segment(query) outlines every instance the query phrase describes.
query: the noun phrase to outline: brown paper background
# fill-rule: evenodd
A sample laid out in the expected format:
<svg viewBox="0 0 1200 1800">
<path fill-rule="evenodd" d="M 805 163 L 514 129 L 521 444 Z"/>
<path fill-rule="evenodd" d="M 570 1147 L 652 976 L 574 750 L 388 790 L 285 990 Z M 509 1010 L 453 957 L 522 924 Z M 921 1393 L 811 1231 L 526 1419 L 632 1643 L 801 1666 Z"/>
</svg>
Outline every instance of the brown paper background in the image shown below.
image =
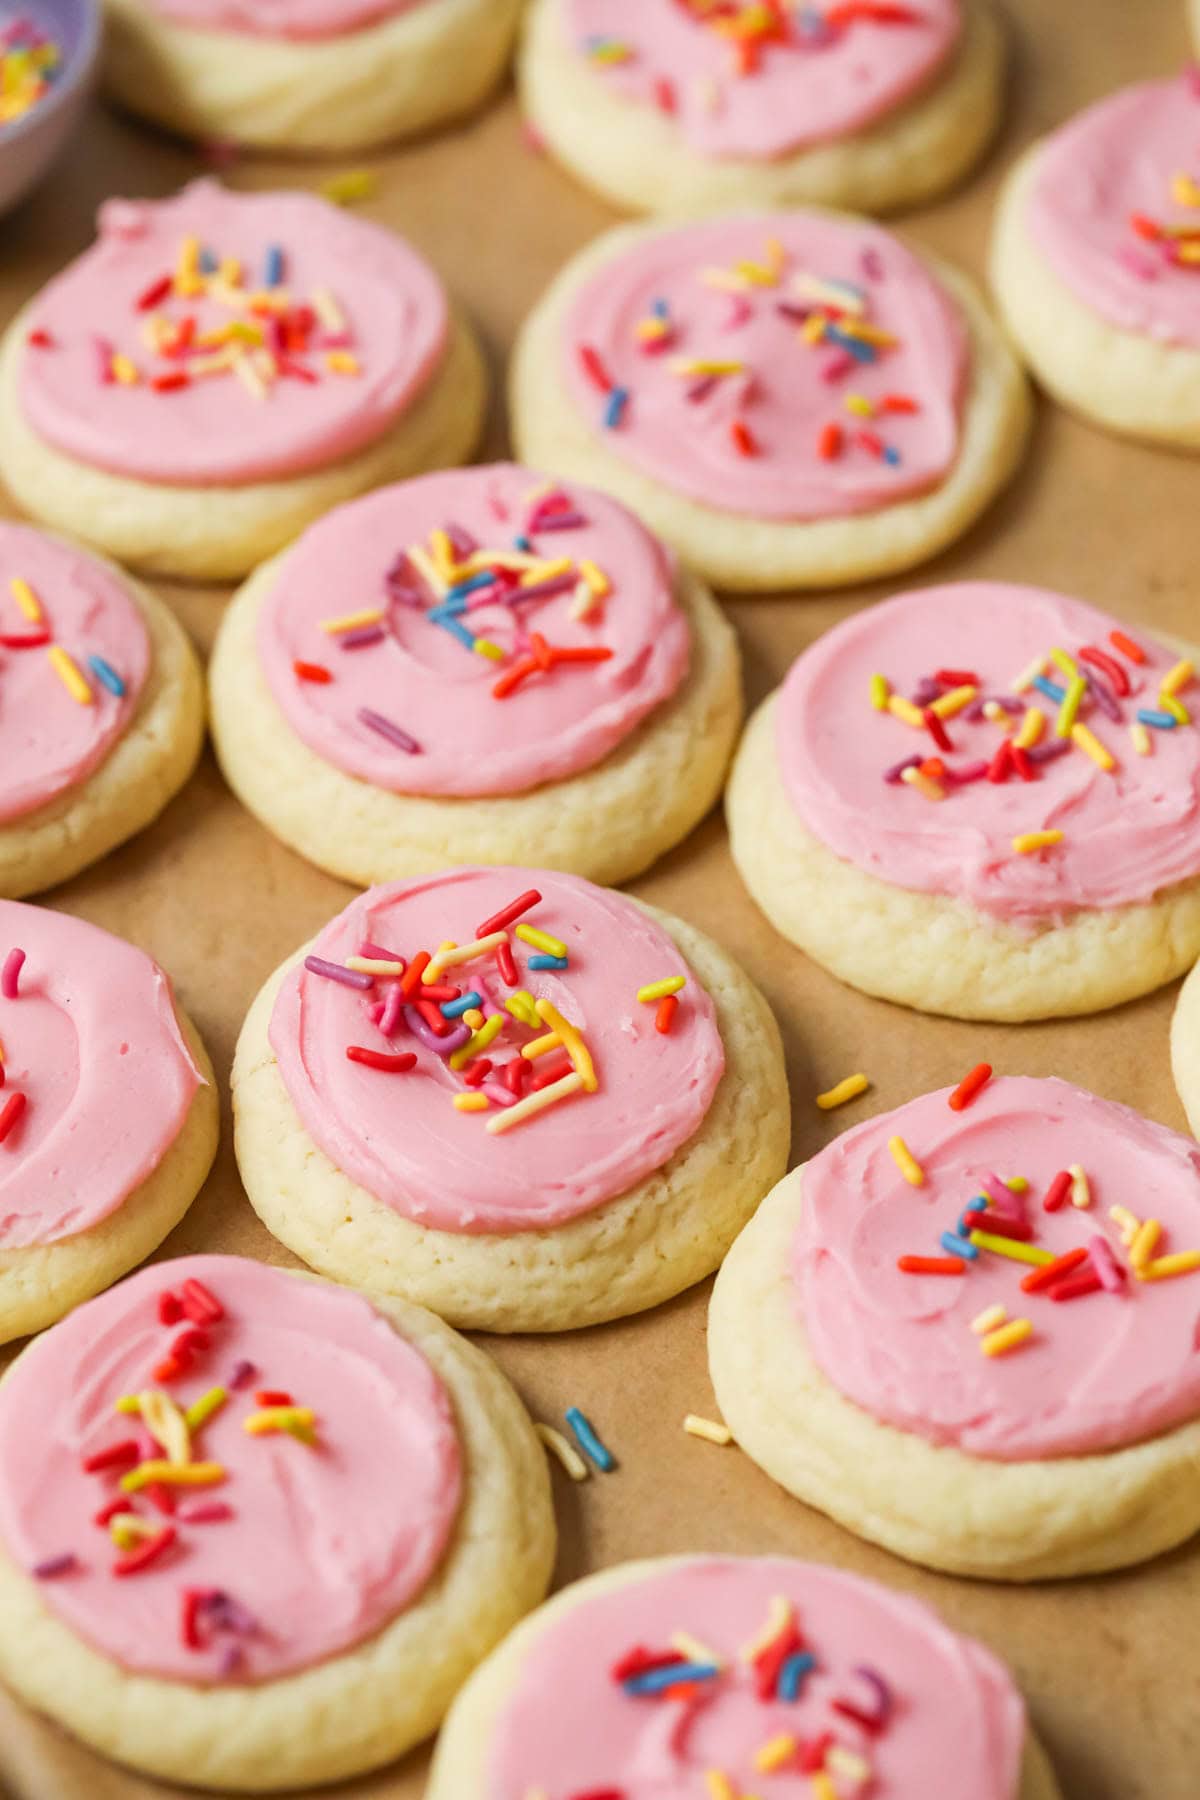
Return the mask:
<svg viewBox="0 0 1200 1800">
<path fill-rule="evenodd" d="M 1194 1800 L 1200 1789 L 1200 1541 L 1145 1567 L 1103 1579 L 1013 1589 L 932 1576 L 865 1545 L 781 1493 L 735 1449 L 718 1450 L 681 1434 L 683 1413 L 714 1410 L 703 1348 L 708 1284 L 641 1318 L 558 1338 L 486 1340 L 537 1416 L 554 1419 L 572 1402 L 584 1406 L 620 1458 L 620 1471 L 576 1487 L 554 1476 L 561 1536 L 558 1583 L 628 1557 L 680 1550 L 790 1552 L 861 1571 L 933 1601 L 953 1624 L 986 1640 L 1013 1665 L 1069 1800 Z M 706 928 L 737 954 L 772 999 L 785 1035 L 794 1106 L 794 1160 L 802 1160 L 849 1123 L 957 1076 L 984 1056 L 1002 1071 L 1063 1075 L 1183 1129 L 1169 1071 L 1167 1034 L 1174 989 L 1087 1022 L 979 1027 L 927 1019 L 850 992 L 781 941 L 751 907 L 732 869 L 720 818 L 713 816 L 633 890 Z M 306 866 L 239 808 L 208 753 L 196 777 L 153 829 L 46 900 L 132 938 L 166 966 L 207 1041 L 224 1091 L 237 1030 L 256 987 L 281 958 L 350 899 L 350 889 Z M 931 582 L 975 575 L 1059 585 L 1146 626 L 1196 636 L 1197 463 L 1110 439 L 1043 404 L 1024 474 L 978 528 L 922 573 Z M 497 378 L 522 315 L 561 262 L 612 220 L 607 210 L 522 146 L 511 95 L 464 129 L 372 161 L 381 181 L 366 213 L 399 229 L 429 254 L 478 322 Z M 913 238 L 981 272 L 999 174 L 1025 141 L 1121 83 L 1174 70 L 1188 53 L 1182 0 L 1007 0 L 1016 38 L 1009 127 L 985 168 L 960 194 L 905 221 Z M 198 168 L 188 152 L 96 107 L 71 156 L 29 204 L 0 225 L 0 322 L 89 241 L 95 204 L 108 193 L 166 193 Z M 121 1773 L 0 1695 L 0 1780 L 14 1800 L 161 1800 L 174 1790 Z M 889 591 L 880 583 L 833 598 L 738 600 L 729 606 L 742 640 L 751 704 L 773 686 L 802 647 L 853 609 Z M 214 1248 L 288 1261 L 247 1206 L 232 1159 L 226 1093 L 221 1153 L 211 1178 L 162 1255 Z M 418 1800 L 427 1761 L 423 1755 L 336 1791 L 353 1800 Z M 161 586 L 205 651 L 220 615 L 220 591 Z M 313 185 L 324 169 L 248 158 L 229 173 L 233 186 Z M 872 1094 L 832 1118 L 817 1113 L 810 1096 L 858 1066 L 872 1076 Z M 497 392 L 486 449 L 505 450 L 504 406 Z"/>
</svg>

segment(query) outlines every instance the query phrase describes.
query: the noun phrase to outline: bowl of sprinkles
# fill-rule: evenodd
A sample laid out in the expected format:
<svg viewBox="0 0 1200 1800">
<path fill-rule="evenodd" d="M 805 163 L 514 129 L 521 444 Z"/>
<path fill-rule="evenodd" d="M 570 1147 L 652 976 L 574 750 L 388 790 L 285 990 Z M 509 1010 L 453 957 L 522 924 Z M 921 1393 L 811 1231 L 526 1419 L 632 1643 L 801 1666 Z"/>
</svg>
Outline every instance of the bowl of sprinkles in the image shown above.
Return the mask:
<svg viewBox="0 0 1200 1800">
<path fill-rule="evenodd" d="M 99 12 L 94 0 L 14 0 L 0 0 L 0 215 L 26 196 L 49 169 L 67 142 L 85 106 L 96 63 L 100 34 Z"/>
</svg>

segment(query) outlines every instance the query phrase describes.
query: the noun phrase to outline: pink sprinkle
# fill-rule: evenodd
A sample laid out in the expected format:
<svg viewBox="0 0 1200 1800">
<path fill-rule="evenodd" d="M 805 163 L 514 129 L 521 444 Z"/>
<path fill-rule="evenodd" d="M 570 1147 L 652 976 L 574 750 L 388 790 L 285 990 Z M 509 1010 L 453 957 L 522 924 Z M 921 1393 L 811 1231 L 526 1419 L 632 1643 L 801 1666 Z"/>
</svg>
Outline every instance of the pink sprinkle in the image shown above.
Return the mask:
<svg viewBox="0 0 1200 1800">
<path fill-rule="evenodd" d="M 99 336 L 94 336 L 93 341 L 96 363 L 97 379 L 104 385 L 114 384 L 115 378 L 112 367 L 114 348 L 110 341 Z"/>
<path fill-rule="evenodd" d="M 8 953 L 0 973 L 0 994 L 7 999 L 17 999 L 19 992 L 19 979 L 26 955 L 23 949 L 15 948 Z"/>
<path fill-rule="evenodd" d="M 1147 282 L 1155 281 L 1158 277 L 1158 269 L 1155 264 L 1131 246 L 1123 245 L 1117 249 L 1117 259 L 1127 271 L 1140 280 Z"/>
<path fill-rule="evenodd" d="M 863 250 L 861 257 L 861 265 L 864 276 L 869 279 L 881 283 L 885 277 L 885 268 L 878 251 L 871 246 Z"/>
<path fill-rule="evenodd" d="M 515 1103 L 517 1096 L 512 1092 L 501 1082 L 490 1078 L 481 1085 L 481 1091 L 491 1099 L 495 1105 L 503 1106 L 509 1106 Z"/>
<path fill-rule="evenodd" d="M 1117 1262 L 1107 1241 L 1103 1236 L 1096 1234 L 1089 1239 L 1088 1248 L 1091 1264 L 1103 1288 L 1110 1292 L 1120 1292 L 1125 1280 L 1125 1272 Z"/>
<path fill-rule="evenodd" d="M 847 352 L 839 350 L 828 358 L 823 364 L 820 371 L 822 381 L 830 385 L 842 380 L 857 367 L 855 359 Z"/>
<path fill-rule="evenodd" d="M 747 323 L 753 316 L 754 309 L 749 300 L 743 295 L 734 295 L 731 300 L 729 313 L 723 323 L 722 328 L 726 330 L 736 329 Z"/>
<path fill-rule="evenodd" d="M 689 403 L 696 404 L 702 402 L 713 390 L 717 383 L 717 377 L 709 375 L 701 378 L 692 384 L 686 391 L 686 398 Z"/>
<path fill-rule="evenodd" d="M 360 957 L 368 959 L 404 963 L 404 959 L 385 947 L 372 942 L 364 942 L 360 945 L 358 953 Z"/>
<path fill-rule="evenodd" d="M 234 1517 L 233 1507 L 222 1501 L 202 1501 L 177 1508 L 177 1516 L 181 1522 L 192 1524 L 223 1522 Z"/>
<path fill-rule="evenodd" d="M 1018 1216 L 1023 1216 L 1024 1209 L 1019 1196 L 1013 1193 L 995 1173 L 989 1172 L 983 1176 L 980 1182 L 981 1189 L 999 1210 Z"/>
<path fill-rule="evenodd" d="M 986 760 L 979 760 L 955 769 L 945 766 L 943 780 L 946 785 L 953 786 L 967 784 L 983 779 L 986 775 L 989 764 Z"/>
<path fill-rule="evenodd" d="M 378 1028 L 384 1037 L 391 1037 L 396 1030 L 400 1020 L 403 1006 L 403 995 L 399 982 L 394 982 L 389 988 L 378 1019 Z"/>
<path fill-rule="evenodd" d="M 541 155 L 545 153 L 546 146 L 544 138 L 529 121 L 524 120 L 521 126 L 521 139 L 526 150 L 535 155 Z"/>
</svg>

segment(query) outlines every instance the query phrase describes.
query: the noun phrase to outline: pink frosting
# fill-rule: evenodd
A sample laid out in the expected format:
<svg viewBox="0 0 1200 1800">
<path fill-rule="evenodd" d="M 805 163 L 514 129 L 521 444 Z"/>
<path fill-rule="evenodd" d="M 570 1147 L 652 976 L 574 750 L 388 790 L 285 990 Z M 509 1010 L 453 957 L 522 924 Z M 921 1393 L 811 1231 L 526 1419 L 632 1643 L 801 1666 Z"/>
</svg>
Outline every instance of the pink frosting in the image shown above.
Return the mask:
<svg viewBox="0 0 1200 1800">
<path fill-rule="evenodd" d="M 1179 260 L 1175 227 L 1187 230 L 1200 242 L 1200 211 L 1173 194 L 1175 178 L 1200 179 L 1200 85 L 1191 73 L 1181 78 L 1131 86 L 1090 107 L 1052 135 L 1041 149 L 1028 203 L 1027 224 L 1042 255 L 1074 296 L 1112 325 L 1171 344 L 1200 348 L 1200 265 Z"/>
<path fill-rule="evenodd" d="M 1114 647 L 1108 634 L 1120 624 L 1091 606 L 1050 592 L 1001 583 L 971 582 L 917 590 L 857 614 L 822 637 L 795 662 L 779 694 L 776 738 L 782 776 L 790 801 L 806 827 L 841 858 L 891 884 L 916 891 L 953 895 L 999 917 L 1016 921 L 1063 916 L 1077 909 L 1128 905 L 1200 874 L 1200 737 L 1188 726 L 1150 731 L 1151 756 L 1136 754 L 1128 732 L 1139 710 L 1158 711 L 1158 684 L 1178 658 L 1136 631 L 1147 661 L 1140 667 Z M 1030 782 L 1012 771 L 1002 783 L 976 778 L 954 786 L 953 774 L 977 772 L 1015 732 L 1026 705 L 1036 705 L 1047 721 L 1034 759 L 1055 745 L 1056 701 L 1033 688 L 1014 696 L 1013 685 L 1034 659 L 1058 647 L 1074 658 L 1084 645 L 1102 649 L 1124 672 L 1132 692 L 1115 701 L 1116 720 L 1087 698 L 1079 717 L 1115 758 L 1116 769 L 1106 773 L 1079 747 L 1034 763 Z M 954 752 L 941 752 L 929 734 L 870 704 L 871 674 L 881 673 L 900 697 L 921 696 L 921 681 L 942 669 L 979 676 L 979 697 L 1009 698 L 1008 724 L 961 712 L 944 723 Z M 941 758 L 952 779 L 939 803 L 910 786 L 883 779 L 885 771 L 914 756 Z M 1031 854 L 1014 852 L 1013 837 L 1049 829 L 1065 833 L 1061 842 Z M 1113 689 L 1103 669 L 1079 661 L 1108 696 Z M 1066 678 L 1050 663 L 1050 678 L 1061 688 Z"/>
<path fill-rule="evenodd" d="M 792 1257 L 797 1299 L 812 1352 L 825 1375 L 849 1399 L 883 1422 L 980 1457 L 1010 1461 L 1092 1454 L 1135 1443 L 1200 1416 L 1200 1270 L 1150 1282 L 1131 1278 L 1127 1250 L 1109 1208 L 1118 1204 L 1164 1228 L 1156 1256 L 1200 1248 L 1200 1150 L 1194 1142 L 1061 1080 L 994 1078 L 964 1112 L 953 1111 L 942 1089 L 847 1132 L 811 1161 L 804 1172 L 804 1206 Z M 1020 1288 L 1029 1266 L 983 1249 L 963 1274 L 905 1273 L 896 1264 L 901 1255 L 946 1256 L 942 1233 L 957 1234 L 962 1214 L 992 1176 L 1027 1179 L 1030 1190 L 1012 1205 L 1033 1229 L 1032 1244 L 1058 1257 L 1102 1238 L 1122 1275 L 1119 1286 L 1060 1301 Z M 1002 1356 L 983 1355 L 970 1323 L 997 1303 L 1035 1328 L 1024 1344 Z M 1092 1204 L 1046 1211 L 1042 1202 L 1056 1174 L 1074 1163 L 1086 1172 Z M 887 1146 L 899 1134 L 926 1175 L 917 1188 L 903 1177 Z"/>
<path fill-rule="evenodd" d="M 114 474 L 171 485 L 233 485 L 294 476 L 358 452 L 393 426 L 428 381 L 444 354 L 448 330 L 447 300 L 435 272 L 403 239 L 305 192 L 234 192 L 202 179 L 163 201 L 107 201 L 98 212 L 98 241 L 49 283 L 34 305 L 33 341 L 23 351 L 19 375 L 20 404 L 32 429 L 58 451 Z M 242 279 L 228 305 L 205 274 L 200 294 L 173 292 L 138 308 L 177 267 L 181 246 L 190 238 L 215 259 L 238 259 Z M 263 390 L 256 394 L 230 369 L 188 375 L 227 346 L 206 347 L 202 339 L 233 324 L 263 332 L 264 342 L 245 351 Z M 262 293 L 269 254 L 278 248 L 286 310 L 270 314 L 248 308 L 248 298 Z M 179 353 L 151 350 L 142 335 L 156 318 L 187 334 L 194 319 L 194 340 Z M 111 353 L 127 358 L 140 375 L 133 385 L 112 375 Z M 327 322 L 313 314 L 313 294 L 330 296 L 335 310 Z M 328 364 L 329 355 L 352 357 L 357 373 L 336 372 Z M 163 391 L 152 383 L 182 375 L 187 384 Z"/>
<path fill-rule="evenodd" d="M 375 1021 L 392 981 L 357 991 L 298 965 L 286 978 L 275 1004 L 269 1036 L 288 1093 L 308 1133 L 335 1165 L 386 1205 L 419 1224 L 451 1232 L 501 1234 L 560 1226 L 624 1193 L 670 1158 L 700 1127 L 724 1069 L 724 1054 L 713 1005 L 666 932 L 624 896 L 561 873 L 514 868 L 475 868 L 373 888 L 350 904 L 318 937 L 311 954 L 338 965 L 368 945 L 408 958 L 447 942 L 473 943 L 478 925 L 531 889 L 543 898 L 518 920 L 567 944 L 568 968 L 544 970 L 530 964 L 541 953 L 509 931 L 520 991 L 549 1002 L 584 1036 L 599 1087 L 570 1095 L 505 1131 L 490 1133 L 486 1125 L 511 1099 L 502 1068 L 547 1027 L 525 1027 L 503 1007 L 515 988 L 503 979 L 494 952 L 446 970 L 445 983 L 481 995 L 486 1018 L 500 1012 L 506 1023 L 486 1055 L 493 1068 L 481 1091 L 491 1100 L 487 1112 L 459 1112 L 452 1096 L 470 1091 L 459 1074 L 413 1030 L 406 1010 L 387 1040 Z M 656 1031 L 656 1006 L 635 999 L 640 987 L 680 975 L 686 980 L 669 1034 Z M 384 1072 L 347 1057 L 348 1046 L 417 1057 L 416 1066 L 404 1072 Z M 543 1071 L 565 1058 L 556 1051 L 535 1065 Z"/>
<path fill-rule="evenodd" d="M 841 1571 L 786 1558 L 703 1558 L 655 1567 L 613 1591 L 593 1595 L 553 1621 L 537 1638 L 492 1731 L 485 1800 L 584 1800 L 584 1795 L 625 1800 L 690 1800 L 707 1791 L 706 1776 L 719 1772 L 737 1795 L 806 1796 L 815 1791 L 811 1773 L 801 1773 L 798 1748 L 824 1746 L 864 1759 L 872 1770 L 868 1789 L 823 1763 L 837 1795 L 865 1792 L 884 1800 L 946 1793 L 946 1771 L 952 1769 L 955 1800 L 1017 1800 L 1025 1731 L 1024 1704 L 1002 1664 L 980 1644 L 951 1632 L 926 1605 Z M 717 1676 L 660 1697 L 630 1693 L 614 1673 L 636 1647 L 669 1658 L 673 1634 L 686 1632 L 723 1663 Z M 762 1664 L 747 1665 L 739 1654 L 759 1640 L 780 1599 L 789 1604 L 803 1652 L 815 1659 L 794 1701 L 756 1692 Z M 763 1745 L 782 1737 L 796 1739 L 798 1750 L 768 1775 L 755 1766 Z M 874 1722 L 883 1707 L 891 1709 L 878 1732 L 838 1708 L 839 1701 Z"/>
<path fill-rule="evenodd" d="M 75 1566 L 41 1578 L 41 1599 L 65 1624 L 129 1672 L 203 1684 L 274 1679 L 350 1649 L 386 1626 L 421 1594 L 447 1548 L 463 1486 L 460 1451 L 449 1396 L 425 1357 L 354 1291 L 304 1279 L 240 1258 L 210 1254 L 150 1266 L 74 1312 L 41 1338 L 0 1389 L 0 1536 L 10 1557 L 31 1572 L 69 1555 Z M 176 1503 L 166 1516 L 145 1489 L 128 1496 L 128 1507 L 154 1528 L 172 1527 L 176 1537 L 142 1570 L 121 1578 L 111 1572 L 120 1555 L 94 1514 L 123 1493 L 119 1481 L 130 1464 L 87 1474 L 82 1461 L 135 1436 L 143 1458 L 164 1456 L 139 1421 L 114 1411 L 116 1399 L 156 1387 L 185 1409 L 219 1385 L 228 1399 L 192 1436 L 192 1461 L 218 1464 L 225 1474 L 214 1486 L 168 1488 Z M 164 1384 L 151 1374 L 190 1320 L 160 1323 L 160 1297 L 182 1294 L 185 1281 L 199 1282 L 224 1310 L 180 1376 Z M 260 1410 L 255 1393 L 281 1391 L 316 1414 L 312 1445 L 284 1431 L 250 1436 L 244 1422 Z M 229 1597 L 232 1618 L 202 1604 L 192 1645 L 181 1627 L 187 1592 Z M 227 1516 L 191 1517 L 213 1507 Z"/>
<path fill-rule="evenodd" d="M 98 767 L 127 728 L 149 671 L 150 644 L 143 616 L 118 575 L 70 545 L 26 527 L 0 522 L 0 820 L 16 820 L 81 783 Z M 75 700 L 46 657 L 53 643 L 65 650 L 92 692 L 89 705 Z M 43 623 L 26 618 L 11 593 L 12 581 L 25 581 L 44 615 Z M 96 671 L 96 657 L 125 691 L 118 696 Z"/>
<path fill-rule="evenodd" d="M 675 690 L 687 671 L 690 634 L 674 597 L 674 566 L 667 553 L 625 508 L 591 490 L 562 487 L 517 466 L 502 466 L 435 474 L 379 491 L 326 515 L 292 549 L 258 618 L 258 657 L 270 690 L 292 729 L 324 760 L 379 787 L 410 794 L 474 796 L 527 790 L 597 764 Z M 476 589 L 450 629 L 440 627 L 437 595 L 410 564 L 387 580 L 409 546 L 425 547 L 431 530 L 449 525 L 459 546 L 510 552 L 516 538 L 546 568 L 568 558 L 570 575 L 541 585 L 566 587 L 542 600 L 513 604 L 519 573 L 511 570 L 502 600 L 486 603 L 496 584 Z M 533 675 L 499 699 L 492 692 L 530 652 L 531 631 L 557 647 L 589 647 L 612 652 L 606 661 L 560 665 Z M 321 625 L 342 611 L 338 595 L 385 610 L 373 641 L 362 644 L 356 632 L 331 636 Z M 613 590 L 585 619 L 574 618 L 581 563 L 595 565 Z M 364 710 L 399 724 L 419 748 L 409 754 L 362 720 Z M 473 654 L 471 636 L 503 654 Z M 333 675 L 329 682 L 311 679 L 314 668 Z M 567 529 L 554 529 L 557 520 L 580 522 Z"/>
<path fill-rule="evenodd" d="M 701 16 L 706 9 L 683 0 L 642 0 L 632 9 L 626 0 L 566 0 L 567 26 L 582 55 L 592 55 L 598 75 L 626 99 L 660 107 L 674 118 L 689 147 L 705 157 L 770 160 L 821 142 L 858 133 L 909 99 L 935 76 L 957 45 L 962 25 L 960 0 L 920 0 L 896 20 L 849 18 L 824 24 L 819 9 L 804 5 L 782 20 L 778 37 L 767 39 L 744 70 L 732 41 Z M 623 46 L 627 53 L 620 61 L 595 56 L 596 44 Z M 723 14 L 714 25 L 729 24 Z"/>
<path fill-rule="evenodd" d="M 337 38 L 386 21 L 431 0 L 149 0 L 154 10 L 178 25 L 203 30 L 232 32 L 254 37 L 309 41 Z"/>
<path fill-rule="evenodd" d="M 154 1171 L 180 1131 L 202 1078 L 182 1037 L 167 976 L 144 952 L 88 923 L 44 907 L 0 900 L 0 962 L 7 963 L 14 949 L 25 952 L 13 997 L 0 997 L 0 1043 L 4 1047 L 0 1114 L 16 1095 L 24 1095 L 24 1107 L 0 1144 L 0 1250 L 59 1242 L 103 1222 Z"/>
<path fill-rule="evenodd" d="M 570 393 L 613 453 L 672 490 L 718 510 L 756 518 L 800 521 L 870 512 L 935 486 L 947 475 L 957 455 L 970 350 L 965 325 L 955 303 L 919 259 L 880 227 L 817 213 L 796 212 L 721 219 L 643 234 L 596 272 L 571 301 L 565 323 L 561 360 Z M 736 364 L 727 374 L 690 373 L 694 364 Z M 880 346 L 853 335 L 864 327 L 889 339 Z M 847 407 L 847 400 L 869 402 L 868 417 Z M 661 318 L 667 334 L 648 337 Z M 738 269 L 753 264 L 761 280 Z"/>
</svg>

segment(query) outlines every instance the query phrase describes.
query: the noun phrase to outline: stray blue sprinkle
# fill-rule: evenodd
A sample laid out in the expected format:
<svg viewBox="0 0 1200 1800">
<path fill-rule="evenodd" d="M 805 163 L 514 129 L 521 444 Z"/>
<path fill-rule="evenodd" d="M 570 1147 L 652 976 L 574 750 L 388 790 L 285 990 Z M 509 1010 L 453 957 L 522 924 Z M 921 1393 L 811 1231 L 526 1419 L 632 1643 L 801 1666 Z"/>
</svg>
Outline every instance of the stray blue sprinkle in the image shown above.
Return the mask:
<svg viewBox="0 0 1200 1800">
<path fill-rule="evenodd" d="M 531 554 L 535 553 L 533 544 L 530 538 L 523 533 L 514 538 L 514 547 L 518 550 L 527 554 Z"/>
<path fill-rule="evenodd" d="M 210 248 L 204 247 L 199 251 L 197 266 L 202 274 L 212 274 L 217 272 L 219 265 L 217 256 Z"/>
<path fill-rule="evenodd" d="M 106 660 L 94 653 L 88 656 L 88 665 L 102 685 L 116 697 L 121 698 L 126 694 L 126 685 L 121 677 Z"/>
<path fill-rule="evenodd" d="M 590 1423 L 577 1407 L 569 1407 L 565 1414 L 566 1421 L 581 1449 L 602 1472 L 610 1472 L 616 1467 L 615 1458 L 596 1434 Z"/>
<path fill-rule="evenodd" d="M 562 970 L 568 967 L 568 958 L 539 953 L 530 957 L 528 961 L 528 968 L 535 971 L 548 970 Z"/>
<path fill-rule="evenodd" d="M 812 1653 L 804 1651 L 795 1651 L 784 1660 L 777 1682 L 777 1697 L 786 1701 L 794 1701 L 798 1698 L 804 1679 L 816 1666 L 816 1658 Z"/>
<path fill-rule="evenodd" d="M 613 387 L 607 399 L 603 416 L 603 423 L 606 429 L 614 429 L 620 424 L 629 399 L 628 390 L 622 387 Z"/>
<path fill-rule="evenodd" d="M 901 460 L 900 454 L 898 450 L 895 446 L 888 445 L 884 447 L 882 455 L 884 461 L 890 465 L 895 466 L 899 465 Z"/>
<path fill-rule="evenodd" d="M 264 265 L 264 286 L 269 289 L 280 285 L 283 275 L 283 251 L 278 245 L 272 245 L 266 250 Z"/>
<path fill-rule="evenodd" d="M 471 991 L 463 995 L 442 1004 L 440 1010 L 445 1018 L 453 1018 L 458 1017 L 472 1008 L 483 1006 L 483 997 L 477 991 Z"/>
</svg>

